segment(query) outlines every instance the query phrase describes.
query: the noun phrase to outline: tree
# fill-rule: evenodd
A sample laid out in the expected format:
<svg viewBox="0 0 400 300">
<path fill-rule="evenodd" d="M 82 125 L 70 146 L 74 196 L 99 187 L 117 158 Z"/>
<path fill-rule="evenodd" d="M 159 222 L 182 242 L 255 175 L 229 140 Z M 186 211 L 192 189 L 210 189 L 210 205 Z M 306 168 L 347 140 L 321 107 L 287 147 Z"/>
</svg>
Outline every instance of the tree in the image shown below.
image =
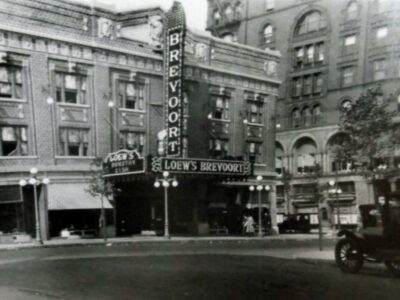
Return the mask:
<svg viewBox="0 0 400 300">
<path fill-rule="evenodd" d="M 345 134 L 343 138 L 336 140 L 335 147 L 332 149 L 337 163 L 351 163 L 356 171 L 367 179 L 367 181 L 372 182 L 375 199 L 376 177 L 379 165 L 387 165 L 387 159 L 390 155 L 392 144 L 390 144 L 394 139 L 393 134 L 395 134 L 393 123 L 392 121 L 395 113 L 388 110 L 388 104 L 391 98 L 384 98 L 380 86 L 373 88 L 369 88 L 366 93 L 361 95 L 355 103 L 348 107 L 343 109 L 342 116 L 339 123 L 340 132 Z"/>
<path fill-rule="evenodd" d="M 104 206 L 104 199 L 109 197 L 113 195 L 113 187 L 111 183 L 106 181 L 104 177 L 104 172 L 102 167 L 103 159 L 101 158 L 96 158 L 92 161 L 91 165 L 91 176 L 89 180 L 88 188 L 85 191 L 92 195 L 92 196 L 96 198 L 100 198 L 101 204 L 101 213 L 99 221 L 99 224 L 102 229 L 104 242 L 108 241 L 107 240 L 106 225 L 106 218 Z"/>
</svg>

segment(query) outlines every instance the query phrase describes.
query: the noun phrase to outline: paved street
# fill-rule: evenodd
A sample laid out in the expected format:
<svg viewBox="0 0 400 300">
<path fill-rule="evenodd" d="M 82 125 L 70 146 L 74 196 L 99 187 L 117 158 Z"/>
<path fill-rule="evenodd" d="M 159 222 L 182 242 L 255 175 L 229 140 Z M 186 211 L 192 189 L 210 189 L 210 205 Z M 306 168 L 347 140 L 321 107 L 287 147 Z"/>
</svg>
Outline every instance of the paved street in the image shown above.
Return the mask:
<svg viewBox="0 0 400 300">
<path fill-rule="evenodd" d="M 315 241 L 293 242 L 284 241 L 272 243 L 267 240 L 251 240 L 247 241 L 217 241 L 146 243 L 123 244 L 106 247 L 97 245 L 24 249 L 8 251 L 0 251 L 0 300 L 28 299 L 203 299 L 292 299 L 387 299 L 398 299 L 400 294 L 399 280 L 389 276 L 382 266 L 366 266 L 359 275 L 342 274 L 331 262 L 322 262 L 294 259 L 281 259 L 270 255 L 283 257 L 285 253 L 311 250 L 310 253 L 316 249 Z"/>
</svg>

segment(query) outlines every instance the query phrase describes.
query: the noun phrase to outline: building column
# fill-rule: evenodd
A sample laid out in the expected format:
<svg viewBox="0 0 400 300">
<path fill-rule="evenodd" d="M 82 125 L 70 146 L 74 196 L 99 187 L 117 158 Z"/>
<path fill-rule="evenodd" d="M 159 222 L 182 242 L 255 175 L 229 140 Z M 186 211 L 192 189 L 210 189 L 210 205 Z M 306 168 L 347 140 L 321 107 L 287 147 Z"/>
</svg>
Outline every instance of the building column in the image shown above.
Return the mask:
<svg viewBox="0 0 400 300">
<path fill-rule="evenodd" d="M 42 184 L 41 186 L 40 184 L 40 190 L 38 186 L 38 200 L 39 214 L 40 228 L 41 236 L 43 241 L 49 240 L 49 236 L 48 215 L 48 196 L 47 185 Z"/>
<path fill-rule="evenodd" d="M 276 188 L 275 186 L 271 186 L 271 188 L 267 196 L 268 197 L 269 195 L 269 203 L 271 219 L 272 233 L 272 234 L 276 235 L 279 232 L 277 224 L 277 215 L 276 192 Z"/>
</svg>

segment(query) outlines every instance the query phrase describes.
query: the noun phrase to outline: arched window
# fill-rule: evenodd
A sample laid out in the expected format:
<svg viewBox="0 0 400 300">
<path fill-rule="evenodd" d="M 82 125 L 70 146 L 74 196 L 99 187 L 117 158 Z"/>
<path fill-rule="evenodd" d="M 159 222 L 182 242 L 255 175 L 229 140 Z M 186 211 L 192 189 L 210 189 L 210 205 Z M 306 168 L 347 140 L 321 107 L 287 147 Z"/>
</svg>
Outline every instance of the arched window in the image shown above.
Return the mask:
<svg viewBox="0 0 400 300">
<path fill-rule="evenodd" d="M 266 44 L 272 43 L 273 41 L 274 36 L 273 31 L 273 26 L 270 24 L 268 24 L 264 27 L 263 32 L 263 43 Z"/>
<path fill-rule="evenodd" d="M 296 167 L 295 171 L 299 174 L 308 174 L 314 172 L 315 165 L 317 161 L 316 160 L 317 147 L 314 141 L 311 138 L 305 137 L 297 141 L 294 148 L 295 162 Z"/>
<path fill-rule="evenodd" d="M 224 13 L 228 21 L 229 22 L 233 20 L 234 12 L 231 6 L 229 5 L 225 8 Z"/>
<path fill-rule="evenodd" d="M 346 19 L 349 20 L 353 20 L 357 18 L 358 16 L 358 5 L 356 1 L 351 1 L 347 7 L 346 12 Z"/>
<path fill-rule="evenodd" d="M 307 106 L 303 108 L 302 113 L 303 122 L 304 126 L 311 126 L 312 122 L 311 121 L 311 111 L 309 107 Z"/>
<path fill-rule="evenodd" d="M 217 25 L 221 23 L 221 15 L 218 9 L 215 9 L 213 13 L 213 21 L 215 25 Z"/>
<path fill-rule="evenodd" d="M 319 123 L 320 121 L 321 110 L 320 105 L 315 105 L 312 110 L 312 124 L 315 125 Z"/>
<path fill-rule="evenodd" d="M 316 11 L 311 11 L 303 16 L 298 23 L 295 30 L 295 35 L 300 35 L 312 32 L 320 31 L 323 30 L 327 27 L 327 23 L 325 18 L 320 12 Z"/>
<path fill-rule="evenodd" d="M 296 108 L 292 110 L 292 127 L 294 128 L 298 128 L 300 125 L 300 113 L 299 109 Z"/>
<path fill-rule="evenodd" d="M 345 143 L 346 143 L 350 141 L 349 136 L 343 133 L 337 133 L 329 139 L 328 144 L 328 156 L 330 168 L 331 172 L 344 171 L 351 171 L 352 167 L 352 162 L 348 160 L 340 159 L 336 158 L 335 151 L 336 147 L 340 147 Z"/>
</svg>

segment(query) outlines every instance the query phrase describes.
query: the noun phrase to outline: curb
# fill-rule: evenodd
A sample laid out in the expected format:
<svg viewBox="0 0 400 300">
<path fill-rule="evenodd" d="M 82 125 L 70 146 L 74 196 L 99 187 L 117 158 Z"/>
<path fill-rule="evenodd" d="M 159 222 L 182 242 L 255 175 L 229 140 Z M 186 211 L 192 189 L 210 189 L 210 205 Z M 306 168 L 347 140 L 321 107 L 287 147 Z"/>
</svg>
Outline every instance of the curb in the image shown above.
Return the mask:
<svg viewBox="0 0 400 300">
<path fill-rule="evenodd" d="M 318 242 L 318 239 L 314 237 L 306 238 L 273 238 L 269 239 L 268 237 L 263 238 L 253 237 L 239 237 L 225 238 L 211 237 L 207 238 L 175 237 L 168 239 L 161 237 L 156 239 L 149 239 L 143 238 L 137 239 L 133 238 L 130 240 L 114 240 L 110 239 L 105 242 L 102 240 L 91 240 L 76 242 L 66 242 L 60 241 L 59 243 L 37 244 L 33 243 L 23 244 L 9 244 L 2 247 L 0 245 L 0 251 L 6 251 L 30 249 L 56 248 L 67 247 L 83 247 L 98 246 L 105 245 L 103 246 L 120 245 L 145 244 L 150 243 L 259 243 L 259 242 L 275 244 L 285 244 L 307 242 Z M 334 238 L 326 237 L 323 242 L 334 243 Z"/>
</svg>

